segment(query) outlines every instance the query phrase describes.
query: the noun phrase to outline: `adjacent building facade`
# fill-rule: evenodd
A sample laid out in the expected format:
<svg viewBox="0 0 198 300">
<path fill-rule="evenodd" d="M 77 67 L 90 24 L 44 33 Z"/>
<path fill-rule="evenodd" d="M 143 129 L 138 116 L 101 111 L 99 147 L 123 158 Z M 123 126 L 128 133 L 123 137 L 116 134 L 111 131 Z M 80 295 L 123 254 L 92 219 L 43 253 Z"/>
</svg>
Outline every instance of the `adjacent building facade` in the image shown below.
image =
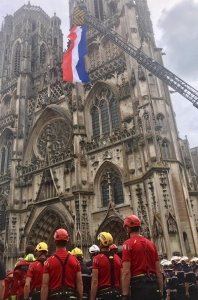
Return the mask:
<svg viewBox="0 0 198 300">
<path fill-rule="evenodd" d="M 4 257 L 11 263 L 18 257 L 27 243 L 47 242 L 53 251 L 53 233 L 60 226 L 67 229 L 71 237 L 70 246 L 79 245 L 86 252 L 88 246 L 95 242 L 100 231 L 110 231 L 116 243 L 120 245 L 126 237 L 123 228 L 123 217 L 131 213 L 137 214 L 142 220 L 142 230 L 144 234 L 155 241 L 161 255 L 183 254 L 192 256 L 198 252 L 197 232 L 198 228 L 198 191 L 197 178 L 192 171 L 194 167 L 192 157 L 184 141 L 179 139 L 169 93 L 168 87 L 94 29 L 89 27 L 88 39 L 89 55 L 87 63 L 92 80 L 90 84 L 71 84 L 62 81 L 61 64 L 63 49 L 63 41 L 59 18 L 55 15 L 50 18 L 41 8 L 28 4 L 22 7 L 12 16 L 6 16 L 0 35 L 0 218 L 0 235 L 5 247 Z M 89 11 L 109 27 L 113 28 L 130 42 L 161 63 L 162 59 L 161 49 L 156 47 L 150 16 L 146 0 L 129 1 L 125 0 L 89 0 L 83 1 L 86 5 Z M 77 1 L 70 1 L 70 17 L 74 6 Z"/>
</svg>

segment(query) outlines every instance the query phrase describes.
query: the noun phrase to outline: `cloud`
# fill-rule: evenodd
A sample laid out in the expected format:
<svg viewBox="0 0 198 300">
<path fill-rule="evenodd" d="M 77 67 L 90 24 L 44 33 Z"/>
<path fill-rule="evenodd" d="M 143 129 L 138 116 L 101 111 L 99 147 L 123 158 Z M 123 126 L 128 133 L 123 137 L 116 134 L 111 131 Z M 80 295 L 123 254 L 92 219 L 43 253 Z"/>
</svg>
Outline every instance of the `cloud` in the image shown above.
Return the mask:
<svg viewBox="0 0 198 300">
<path fill-rule="evenodd" d="M 198 4 L 193 0 L 184 0 L 168 10 L 164 10 L 158 25 L 162 31 L 161 43 L 167 52 L 167 57 L 165 58 L 165 62 L 172 67 L 174 71 L 180 74 L 189 80 L 194 80 L 192 79 L 198 78 L 198 34 Z"/>
</svg>

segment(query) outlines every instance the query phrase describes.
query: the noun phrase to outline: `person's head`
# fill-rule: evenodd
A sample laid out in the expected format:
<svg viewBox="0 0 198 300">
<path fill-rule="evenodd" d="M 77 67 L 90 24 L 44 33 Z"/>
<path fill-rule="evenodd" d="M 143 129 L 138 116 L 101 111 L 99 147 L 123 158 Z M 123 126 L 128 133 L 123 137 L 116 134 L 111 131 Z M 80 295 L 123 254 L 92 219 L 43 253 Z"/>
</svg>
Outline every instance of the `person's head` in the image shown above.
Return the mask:
<svg viewBox="0 0 198 300">
<path fill-rule="evenodd" d="M 90 248 L 89 246 L 89 253 L 91 257 L 92 258 L 97 255 L 100 251 L 100 249 L 97 245 L 93 244 Z"/>
<path fill-rule="evenodd" d="M 71 254 L 75 256 L 79 261 L 82 261 L 83 259 L 83 253 L 81 249 L 77 247 L 75 247 L 71 252 Z"/>
<path fill-rule="evenodd" d="M 171 269 L 172 268 L 172 264 L 171 261 L 169 261 L 165 259 L 163 259 L 160 263 L 160 264 L 163 268 L 164 270 Z"/>
<path fill-rule="evenodd" d="M 139 233 L 140 231 L 141 226 L 141 222 L 139 218 L 135 215 L 130 215 L 124 218 L 124 222 L 123 226 L 126 231 L 129 236 L 130 234 L 131 233 Z"/>
<path fill-rule="evenodd" d="M 171 259 L 171 263 L 174 265 L 178 264 L 180 261 L 181 257 L 179 256 L 173 256 Z"/>
<path fill-rule="evenodd" d="M 189 258 L 186 256 L 182 256 L 180 260 L 180 263 L 184 265 L 189 263 Z"/>
<path fill-rule="evenodd" d="M 32 254 L 34 254 L 35 250 L 35 247 L 32 245 L 27 245 L 25 251 L 25 255 Z"/>
<path fill-rule="evenodd" d="M 46 258 L 48 253 L 48 246 L 45 242 L 42 242 L 38 243 L 35 249 L 35 253 L 38 259 L 39 258 Z"/>
<path fill-rule="evenodd" d="M 69 242 L 69 237 L 68 233 L 65 229 L 61 228 L 59 229 L 57 229 L 54 234 L 54 241 L 57 248 L 62 248 L 66 247 L 68 240 Z"/>
<path fill-rule="evenodd" d="M 104 249 L 109 250 L 110 245 L 112 245 L 113 241 L 113 239 L 112 235 L 108 232 L 101 232 L 100 234 L 99 232 L 98 239 L 98 240 L 100 244 L 100 249 Z"/>
</svg>

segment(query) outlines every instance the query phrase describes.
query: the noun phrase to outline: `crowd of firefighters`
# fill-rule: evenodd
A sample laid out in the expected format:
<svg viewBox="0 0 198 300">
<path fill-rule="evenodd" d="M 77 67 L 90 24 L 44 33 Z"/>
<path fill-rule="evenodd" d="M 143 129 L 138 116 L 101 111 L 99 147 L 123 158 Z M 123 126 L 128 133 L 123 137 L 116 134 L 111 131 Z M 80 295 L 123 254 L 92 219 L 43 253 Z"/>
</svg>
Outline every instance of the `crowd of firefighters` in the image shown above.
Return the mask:
<svg viewBox="0 0 198 300">
<path fill-rule="evenodd" d="M 55 253 L 51 256 L 48 255 L 48 245 L 44 242 L 40 242 L 36 247 L 30 246 L 26 247 L 25 257 L 18 260 L 13 271 L 7 272 L 5 280 L 5 289 L 3 299 L 31 300 L 54 300 L 73 299 L 108 300 L 112 299 L 153 300 L 163 299 L 170 300 L 198 300 L 198 258 L 195 257 L 190 260 L 186 257 L 181 257 L 173 256 L 170 261 L 163 259 L 160 261 L 154 244 L 140 234 L 141 222 L 138 217 L 134 215 L 130 215 L 124 219 L 124 226 L 127 232 L 129 239 L 123 243 L 122 251 L 118 251 L 118 247 L 113 242 L 112 235 L 108 232 L 101 232 L 98 236 L 98 240 L 99 246 L 94 244 L 89 248 L 90 260 L 84 262 L 82 249 L 76 247 L 71 251 L 67 251 L 67 245 L 69 240 L 69 236 L 66 230 L 62 228 L 56 230 L 54 234 L 54 241 L 56 248 Z"/>
</svg>

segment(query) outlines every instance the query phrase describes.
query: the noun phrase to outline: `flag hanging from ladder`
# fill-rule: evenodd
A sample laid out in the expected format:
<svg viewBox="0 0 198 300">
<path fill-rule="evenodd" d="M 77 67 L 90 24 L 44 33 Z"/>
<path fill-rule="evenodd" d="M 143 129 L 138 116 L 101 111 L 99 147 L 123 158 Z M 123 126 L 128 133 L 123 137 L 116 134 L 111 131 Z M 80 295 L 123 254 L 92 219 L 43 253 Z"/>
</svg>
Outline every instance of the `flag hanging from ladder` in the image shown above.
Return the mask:
<svg viewBox="0 0 198 300">
<path fill-rule="evenodd" d="M 86 26 L 75 26 L 73 27 L 72 27 L 68 36 L 69 40 L 69 46 L 68 50 L 64 53 L 62 66 L 63 76 L 63 80 L 65 81 L 69 81 L 74 83 L 77 82 L 85 83 L 90 82 L 90 80 L 85 64 L 85 57 L 87 54 L 87 47 L 86 30 Z"/>
</svg>

